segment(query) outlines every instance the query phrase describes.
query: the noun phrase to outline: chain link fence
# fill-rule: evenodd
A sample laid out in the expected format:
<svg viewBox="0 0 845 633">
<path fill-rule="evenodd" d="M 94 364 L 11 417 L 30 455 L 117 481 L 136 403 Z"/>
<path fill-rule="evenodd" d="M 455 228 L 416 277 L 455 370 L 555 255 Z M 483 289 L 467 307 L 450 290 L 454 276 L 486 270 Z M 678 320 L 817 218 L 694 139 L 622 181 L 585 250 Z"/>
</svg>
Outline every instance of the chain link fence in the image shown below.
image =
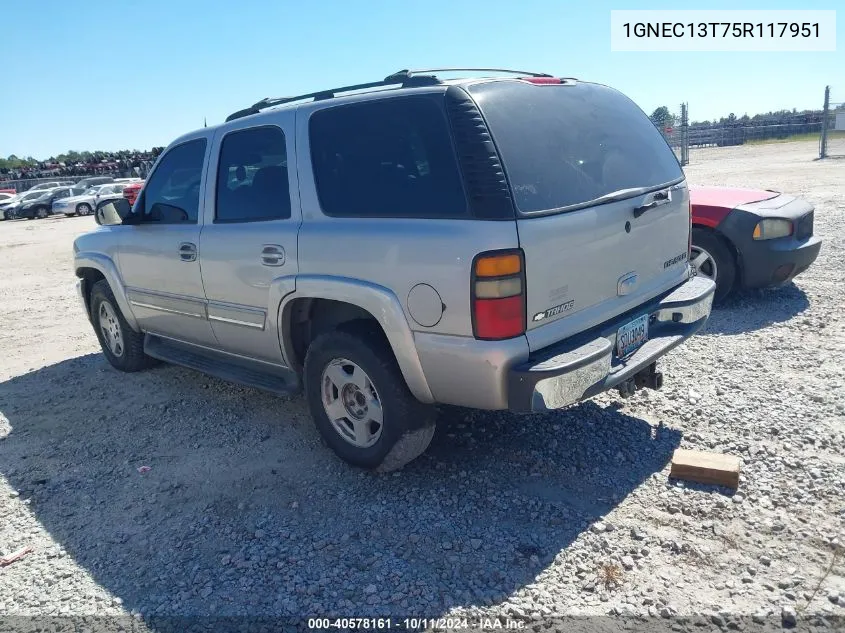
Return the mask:
<svg viewBox="0 0 845 633">
<path fill-rule="evenodd" d="M 837 157 L 845 157 L 845 102 L 836 102 L 832 100 L 836 96 L 831 93 L 830 86 L 826 86 L 825 91 L 823 109 L 823 117 L 820 141 L 820 158 Z"/>
<path fill-rule="evenodd" d="M 690 148 L 713 148 L 796 140 L 817 141 L 822 140 L 820 151 L 830 156 L 845 156 L 845 103 L 827 103 L 826 113 L 821 110 L 798 112 L 793 110 L 754 116 L 737 118 L 732 115 L 717 122 L 689 122 L 688 104 L 682 103 L 678 114 L 669 114 L 667 108 L 661 108 L 652 115 L 652 121 L 675 152 L 682 166 L 690 163 Z M 662 116 L 656 116 L 662 110 Z"/>
<path fill-rule="evenodd" d="M 686 102 L 680 105 L 680 112 L 677 116 L 669 114 L 667 109 L 664 115 L 656 117 L 652 115 L 651 120 L 664 137 L 666 141 L 674 151 L 681 165 L 684 166 L 688 164 L 689 160 L 689 143 L 688 130 L 689 126 L 688 115 L 688 108 Z"/>
</svg>

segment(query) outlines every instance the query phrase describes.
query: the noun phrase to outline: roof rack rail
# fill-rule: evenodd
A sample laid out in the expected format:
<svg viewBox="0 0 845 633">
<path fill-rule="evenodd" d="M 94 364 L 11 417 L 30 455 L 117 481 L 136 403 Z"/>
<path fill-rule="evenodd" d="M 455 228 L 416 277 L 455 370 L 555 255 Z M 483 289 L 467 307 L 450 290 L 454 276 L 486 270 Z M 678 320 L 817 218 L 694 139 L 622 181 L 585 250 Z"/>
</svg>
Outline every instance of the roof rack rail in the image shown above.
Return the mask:
<svg viewBox="0 0 845 633">
<path fill-rule="evenodd" d="M 249 107 L 238 111 L 228 116 L 226 122 L 258 113 L 264 109 L 274 106 L 297 101 L 310 99 L 315 101 L 333 98 L 339 94 L 353 91 L 392 86 L 409 87 L 415 87 L 433 85 L 440 83 L 436 77 L 417 73 L 413 75 L 407 71 L 399 71 L 380 81 L 371 82 L 318 91 L 296 96 L 273 98 L 265 98 Z"/>
<path fill-rule="evenodd" d="M 542 78 L 550 78 L 554 76 L 544 73 L 509 69 L 487 68 L 437 68 L 435 69 L 418 69 L 414 70 L 404 69 L 391 74 L 380 81 L 371 82 L 341 87 L 295 96 L 275 98 L 265 98 L 249 107 L 238 111 L 228 116 L 226 122 L 258 113 L 264 109 L 274 106 L 302 100 L 311 99 L 315 101 L 333 98 L 341 93 L 391 86 L 412 87 L 426 86 L 439 84 L 440 80 L 432 73 L 441 72 L 491 72 L 513 74 L 522 76 Z"/>
<path fill-rule="evenodd" d="M 427 69 L 405 70 L 400 71 L 394 75 L 403 74 L 407 76 L 412 76 L 424 73 L 451 72 L 462 72 L 466 71 L 477 72 L 494 72 L 512 74 L 535 77 L 553 77 L 550 74 L 510 69 L 492 68 L 459 68 L 441 68 Z"/>
</svg>

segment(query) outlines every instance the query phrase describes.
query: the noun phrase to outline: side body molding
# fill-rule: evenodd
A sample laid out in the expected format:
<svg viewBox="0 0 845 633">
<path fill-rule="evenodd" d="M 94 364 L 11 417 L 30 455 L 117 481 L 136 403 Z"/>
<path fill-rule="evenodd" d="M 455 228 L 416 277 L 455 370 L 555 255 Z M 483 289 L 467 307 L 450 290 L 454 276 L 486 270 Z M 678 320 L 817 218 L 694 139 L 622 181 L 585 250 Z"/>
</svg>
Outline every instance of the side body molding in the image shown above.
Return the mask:
<svg viewBox="0 0 845 633">
<path fill-rule="evenodd" d="M 289 323 L 291 305 L 294 300 L 302 298 L 326 299 L 340 301 L 355 305 L 367 311 L 379 322 L 387 337 L 409 389 L 419 401 L 432 404 L 434 399 L 427 382 L 417 352 L 413 335 L 399 300 L 390 289 L 373 283 L 351 278 L 323 275 L 296 275 L 296 290 L 284 297 L 279 309 L 279 322 L 280 340 L 286 364 L 290 366 L 293 352 Z"/>
<path fill-rule="evenodd" d="M 127 298 L 125 288 L 121 277 L 112 259 L 100 253 L 87 251 L 80 251 L 74 255 L 74 270 L 78 277 L 80 269 L 89 268 L 94 269 L 100 272 L 108 282 L 119 308 L 130 327 L 138 333 L 140 330 L 130 304 Z"/>
</svg>

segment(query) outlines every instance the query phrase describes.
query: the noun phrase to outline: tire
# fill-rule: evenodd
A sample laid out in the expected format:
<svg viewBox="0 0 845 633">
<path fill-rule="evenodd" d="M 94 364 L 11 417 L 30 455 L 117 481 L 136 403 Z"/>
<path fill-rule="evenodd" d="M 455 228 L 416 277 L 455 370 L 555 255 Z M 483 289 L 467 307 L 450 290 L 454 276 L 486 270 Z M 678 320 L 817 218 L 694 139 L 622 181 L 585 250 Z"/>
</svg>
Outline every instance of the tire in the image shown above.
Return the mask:
<svg viewBox="0 0 845 633">
<path fill-rule="evenodd" d="M 381 333 L 365 323 L 360 323 L 320 335 L 309 346 L 304 365 L 304 383 L 307 402 L 316 426 L 325 443 L 342 459 L 355 466 L 385 472 L 397 470 L 423 453 L 430 443 L 435 431 L 436 413 L 434 406 L 421 403 L 410 392 L 393 354 Z M 346 417 L 330 419 L 324 400 L 332 400 L 335 413 Z M 359 405 L 368 412 L 355 418 L 355 407 Z M 336 383 L 349 379 L 349 383 L 340 388 Z M 367 437 L 371 444 L 365 446 L 361 439 Z M 366 427 L 360 438 L 357 429 Z M 367 404 L 356 398 L 362 394 Z M 380 416 L 381 424 L 373 421 Z"/>
<path fill-rule="evenodd" d="M 713 279 L 716 283 L 714 298 L 714 304 L 722 303 L 732 291 L 735 284 L 737 275 L 735 259 L 728 245 L 724 239 L 710 230 L 694 227 L 692 233 L 692 250 L 690 258 L 690 262 L 696 270 L 697 274 Z M 700 262 L 697 266 L 696 261 Z"/>
<path fill-rule="evenodd" d="M 136 372 L 153 366 L 157 362 L 143 352 L 144 335 L 133 330 L 126 321 L 120 310 L 107 281 L 101 279 L 92 286 L 90 298 L 91 321 L 105 357 L 113 367 L 124 372 Z M 115 333 L 119 334 L 120 344 L 119 349 L 114 349 Z M 108 336 L 104 330 L 109 332 Z"/>
<path fill-rule="evenodd" d="M 82 203 L 76 206 L 76 215 L 83 216 L 90 215 L 92 211 L 91 206 L 86 203 Z"/>
<path fill-rule="evenodd" d="M 49 214 L 48 210 L 44 207 L 40 207 L 36 209 L 34 213 L 36 218 L 41 219 L 46 219 Z"/>
</svg>

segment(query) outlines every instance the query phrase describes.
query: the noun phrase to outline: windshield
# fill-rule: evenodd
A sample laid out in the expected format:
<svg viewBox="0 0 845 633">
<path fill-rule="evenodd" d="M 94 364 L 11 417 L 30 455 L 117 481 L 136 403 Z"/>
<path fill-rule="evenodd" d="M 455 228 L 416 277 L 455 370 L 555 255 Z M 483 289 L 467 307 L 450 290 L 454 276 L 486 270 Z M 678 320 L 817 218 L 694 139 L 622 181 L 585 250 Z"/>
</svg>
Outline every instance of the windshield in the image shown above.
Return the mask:
<svg viewBox="0 0 845 633">
<path fill-rule="evenodd" d="M 533 85 L 521 82 L 508 81 L 479 84 L 469 88 L 488 122 L 492 136 L 501 154 L 518 209 L 524 213 L 583 207 L 618 193 L 615 198 L 627 197 L 682 180 L 683 173 L 674 154 L 650 120 L 629 98 L 607 86 L 585 83 L 573 85 Z"/>
<path fill-rule="evenodd" d="M 94 195 L 98 192 L 99 188 L 100 187 L 91 187 L 86 190 L 83 192 L 87 195 Z"/>
<path fill-rule="evenodd" d="M 22 200 L 30 200 L 38 198 L 44 195 L 45 192 L 41 190 L 36 190 L 38 191 L 33 191 L 23 195 Z"/>
</svg>

